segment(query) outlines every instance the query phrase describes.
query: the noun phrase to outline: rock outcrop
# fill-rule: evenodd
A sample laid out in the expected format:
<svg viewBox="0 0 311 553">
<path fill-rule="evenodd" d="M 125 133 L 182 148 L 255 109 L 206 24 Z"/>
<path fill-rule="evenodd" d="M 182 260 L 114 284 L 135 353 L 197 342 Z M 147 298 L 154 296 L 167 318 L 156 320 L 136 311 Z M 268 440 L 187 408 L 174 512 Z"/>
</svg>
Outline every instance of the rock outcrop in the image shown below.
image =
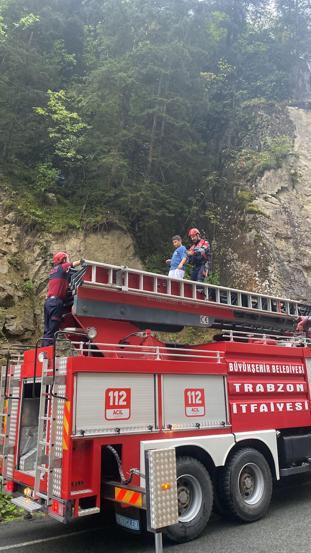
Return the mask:
<svg viewBox="0 0 311 553">
<path fill-rule="evenodd" d="M 69 251 L 72 260 L 83 258 L 114 264 L 122 264 L 137 268 L 142 268 L 142 264 L 135 253 L 133 239 L 121 229 L 115 229 L 105 232 L 90 232 L 86 234 L 79 232 L 75 232 L 59 235 L 42 234 L 33 232 L 25 232 L 15 221 L 14 212 L 2 216 L 2 223 L 0 229 L 0 343 L 10 342 L 19 343 L 27 342 L 34 343 L 35 339 L 42 334 L 43 320 L 43 304 L 46 291 L 47 279 L 51 264 L 52 253 L 61 250 Z"/>
<path fill-rule="evenodd" d="M 251 131 L 244 138 L 245 151 L 261 152 L 265 141 L 278 139 L 288 141 L 291 149 L 277 168 L 267 170 L 259 177 L 253 178 L 249 175 L 244 175 L 245 181 L 240 183 L 245 195 L 251 199 L 243 214 L 241 209 L 224 204 L 221 208 L 223 219 L 216 242 L 222 285 L 251 290 L 311 302 L 311 250 L 310 245 L 311 207 L 311 111 L 295 107 L 275 106 L 269 105 L 258 109 L 255 114 L 256 122 Z"/>
<path fill-rule="evenodd" d="M 282 294 L 292 298 L 311 301 L 311 256 L 310 239 L 311 217 L 311 111 L 290 107 L 288 111 L 295 130 L 294 147 L 295 156 L 290 156 L 292 159 L 285 162 L 282 168 L 268 171 L 257 182 L 255 187 L 257 199 L 255 203 L 262 215 L 257 218 L 256 229 L 260 235 L 266 254 L 267 272 L 269 289 L 275 294 Z"/>
</svg>

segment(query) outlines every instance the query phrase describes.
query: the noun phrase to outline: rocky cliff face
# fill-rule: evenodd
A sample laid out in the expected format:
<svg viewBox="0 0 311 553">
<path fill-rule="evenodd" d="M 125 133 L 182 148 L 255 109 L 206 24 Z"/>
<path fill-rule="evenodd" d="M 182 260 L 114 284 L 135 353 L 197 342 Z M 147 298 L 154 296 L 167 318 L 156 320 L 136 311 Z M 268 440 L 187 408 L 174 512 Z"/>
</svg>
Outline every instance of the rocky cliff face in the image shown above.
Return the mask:
<svg viewBox="0 0 311 553">
<path fill-rule="evenodd" d="M 257 182 L 255 186 L 257 199 L 255 203 L 262 214 L 258 219 L 255 226 L 261 238 L 263 248 L 266 254 L 267 274 L 267 286 L 274 294 L 284 294 L 288 297 L 311 301 L 311 256 L 310 237 L 311 215 L 311 111 L 295 108 L 288 108 L 288 113 L 294 128 L 294 141 L 293 150 L 295 155 L 291 155 L 280 169 L 267 171 Z"/>
<path fill-rule="evenodd" d="M 229 205 L 224 207 L 230 215 L 224 217 L 223 227 L 220 232 L 218 248 L 220 253 L 221 281 L 224 285 L 287 297 L 294 299 L 311 301 L 311 253 L 310 242 L 311 208 L 311 111 L 294 107 L 268 106 L 258 109 L 257 116 L 257 125 L 245 137 L 245 151 L 260 152 L 265 141 L 277 138 L 285 139 L 290 146 L 290 150 L 278 168 L 265 170 L 260 177 L 252 178 L 245 176 L 245 183 L 241 182 L 243 192 L 251 198 L 251 202 L 245 210 L 244 215 L 240 210 L 235 211 Z"/>
<path fill-rule="evenodd" d="M 41 336 L 43 325 L 43 303 L 46 291 L 47 279 L 51 264 L 51 256 L 54 251 L 63 250 L 70 252 L 72 260 L 83 257 L 107 263 L 128 265 L 137 268 L 143 268 L 134 250 L 134 245 L 130 236 L 121 230 L 112 230 L 108 232 L 89 233 L 85 235 L 79 232 L 66 235 L 53 236 L 46 234 L 28 233 L 15 223 L 15 216 L 13 212 L 6 214 L 2 213 L 0 228 L 0 342 L 26 342 L 34 343 L 36 337 Z"/>
</svg>

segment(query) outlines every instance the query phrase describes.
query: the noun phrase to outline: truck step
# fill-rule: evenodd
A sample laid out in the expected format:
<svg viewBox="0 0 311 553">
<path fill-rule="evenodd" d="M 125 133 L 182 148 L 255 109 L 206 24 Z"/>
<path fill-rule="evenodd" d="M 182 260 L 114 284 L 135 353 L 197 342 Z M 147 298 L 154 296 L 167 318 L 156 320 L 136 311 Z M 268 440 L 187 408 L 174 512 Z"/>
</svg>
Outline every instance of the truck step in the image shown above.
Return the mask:
<svg viewBox="0 0 311 553">
<path fill-rule="evenodd" d="M 289 476 L 303 473 L 310 472 L 311 470 L 311 464 L 307 463 L 305 463 L 299 466 L 296 466 L 285 468 L 280 469 L 280 473 L 281 477 Z"/>
<path fill-rule="evenodd" d="M 100 512 L 100 508 L 98 507 L 90 507 L 92 508 L 81 509 L 78 511 L 78 515 L 79 517 L 91 515 L 96 514 Z"/>
<path fill-rule="evenodd" d="M 42 505 L 38 503 L 27 497 L 21 496 L 11 499 L 11 502 L 18 507 L 23 509 L 31 513 L 33 512 L 42 510 Z"/>
</svg>

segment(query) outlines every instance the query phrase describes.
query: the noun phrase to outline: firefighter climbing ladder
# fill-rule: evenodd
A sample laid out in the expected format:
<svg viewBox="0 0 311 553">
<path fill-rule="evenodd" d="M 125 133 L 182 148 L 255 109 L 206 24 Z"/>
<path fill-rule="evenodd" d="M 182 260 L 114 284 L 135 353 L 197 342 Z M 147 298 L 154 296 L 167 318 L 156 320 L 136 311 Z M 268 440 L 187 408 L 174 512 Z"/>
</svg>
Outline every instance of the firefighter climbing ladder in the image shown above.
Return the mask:
<svg viewBox="0 0 311 553">
<path fill-rule="evenodd" d="M 63 454 L 63 434 L 64 408 L 66 399 L 64 396 L 66 389 L 65 379 L 67 371 L 66 366 L 66 359 L 58 358 L 53 361 L 55 368 L 51 367 L 51 363 L 48 359 L 44 359 L 42 370 L 42 378 L 40 398 L 38 435 L 38 446 L 36 464 L 34 492 L 35 496 L 43 498 L 48 507 L 54 497 L 61 497 L 62 458 Z M 46 476 L 46 493 L 40 492 L 40 483 Z"/>
</svg>

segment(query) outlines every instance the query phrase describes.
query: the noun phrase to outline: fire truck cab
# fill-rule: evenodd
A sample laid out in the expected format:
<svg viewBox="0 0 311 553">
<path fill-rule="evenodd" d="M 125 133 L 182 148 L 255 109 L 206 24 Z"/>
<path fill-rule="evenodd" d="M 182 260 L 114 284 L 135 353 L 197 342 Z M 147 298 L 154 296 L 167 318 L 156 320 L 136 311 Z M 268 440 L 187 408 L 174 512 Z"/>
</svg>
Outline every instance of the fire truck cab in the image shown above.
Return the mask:
<svg viewBox="0 0 311 553">
<path fill-rule="evenodd" d="M 180 542 L 196 538 L 205 529 L 214 506 L 221 512 L 247 522 L 258 520 L 268 512 L 274 480 L 311 470 L 311 428 L 310 395 L 311 350 L 308 338 L 293 335 L 293 323 L 299 314 L 309 314 L 309 306 L 291 300 L 209 285 L 190 281 L 179 281 L 160 275 L 88 261 L 86 269 L 73 280 L 73 305 L 64 316 L 62 327 L 51 346 L 42 348 L 39 342 L 22 353 L 11 347 L 1 372 L 0 389 L 0 461 L 5 490 L 12 495 L 12 501 L 29 512 L 42 511 L 62 522 L 97 513 L 114 505 L 117 524 L 133 530 L 140 530 L 146 504 L 145 489 L 145 452 L 152 449 L 174 448 L 176 452 L 179 523 L 167 528 L 166 533 L 173 541 Z M 208 344 L 182 346 L 161 341 L 155 332 L 159 330 L 179 330 L 185 326 L 212 327 L 222 331 Z"/>
</svg>

